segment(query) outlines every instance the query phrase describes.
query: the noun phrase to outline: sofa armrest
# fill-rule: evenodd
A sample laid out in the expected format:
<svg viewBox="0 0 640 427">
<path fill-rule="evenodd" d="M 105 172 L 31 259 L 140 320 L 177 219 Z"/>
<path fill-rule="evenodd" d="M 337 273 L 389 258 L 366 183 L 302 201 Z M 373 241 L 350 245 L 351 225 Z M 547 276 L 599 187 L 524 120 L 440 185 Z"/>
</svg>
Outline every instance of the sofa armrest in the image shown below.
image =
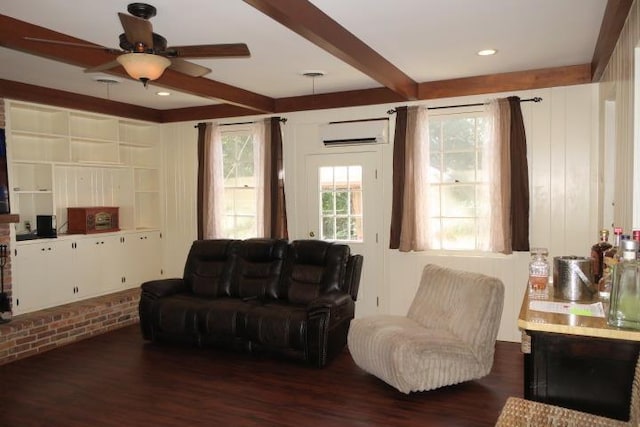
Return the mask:
<svg viewBox="0 0 640 427">
<path fill-rule="evenodd" d="M 187 287 L 183 279 L 177 278 L 173 278 L 171 279 L 166 279 L 154 280 L 146 282 L 141 285 L 142 295 L 146 298 L 154 300 L 182 292 L 187 290 Z"/>
<path fill-rule="evenodd" d="M 321 310 L 326 308 L 331 309 L 348 303 L 351 297 L 348 293 L 338 292 L 332 292 L 321 296 L 310 302 L 307 307 L 309 313 L 315 310 Z"/>
<path fill-rule="evenodd" d="M 307 305 L 307 312 L 310 319 L 316 317 L 324 317 L 328 327 L 331 328 L 338 323 L 344 320 L 353 318 L 355 309 L 355 304 L 350 294 L 341 292 L 331 292 L 317 298 Z"/>
</svg>

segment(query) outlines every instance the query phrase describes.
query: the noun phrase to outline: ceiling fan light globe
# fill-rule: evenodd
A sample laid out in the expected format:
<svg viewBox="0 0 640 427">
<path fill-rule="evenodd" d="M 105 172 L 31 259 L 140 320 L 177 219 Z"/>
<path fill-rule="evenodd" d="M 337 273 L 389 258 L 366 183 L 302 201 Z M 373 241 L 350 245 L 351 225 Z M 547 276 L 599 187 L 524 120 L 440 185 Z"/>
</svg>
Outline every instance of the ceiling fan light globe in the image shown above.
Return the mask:
<svg viewBox="0 0 640 427">
<path fill-rule="evenodd" d="M 144 81 L 152 81 L 158 79 L 169 65 L 171 65 L 171 61 L 164 57 L 158 55 L 142 53 L 127 53 L 117 57 L 117 61 L 122 65 L 127 73 L 134 79 Z"/>
</svg>

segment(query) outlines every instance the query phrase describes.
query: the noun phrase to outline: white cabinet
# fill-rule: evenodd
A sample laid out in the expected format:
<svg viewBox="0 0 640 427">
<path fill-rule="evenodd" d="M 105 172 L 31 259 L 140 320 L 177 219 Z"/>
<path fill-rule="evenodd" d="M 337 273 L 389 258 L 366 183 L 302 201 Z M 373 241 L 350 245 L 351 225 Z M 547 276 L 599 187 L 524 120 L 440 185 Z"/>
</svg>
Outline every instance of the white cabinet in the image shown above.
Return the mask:
<svg viewBox="0 0 640 427">
<path fill-rule="evenodd" d="M 95 295 L 101 295 L 118 291 L 124 289 L 124 280 L 126 273 L 124 264 L 125 258 L 123 241 L 123 237 L 119 235 L 103 235 L 84 239 L 84 247 L 80 249 L 87 251 L 87 262 L 89 281 L 92 284 L 91 293 Z"/>
<path fill-rule="evenodd" d="M 127 288 L 140 286 L 143 282 L 160 278 L 162 273 L 161 266 L 161 236 L 159 231 L 143 232 L 131 233 L 125 236 L 127 270 L 128 274 L 125 283 Z"/>
<path fill-rule="evenodd" d="M 158 229 L 161 225 L 159 125 L 114 117 L 15 101 L 6 101 L 5 108 L 7 112 L 7 145 L 11 194 L 12 212 L 20 214 L 21 222 L 16 229 L 17 233 L 26 231 L 25 220 L 33 225 L 36 215 L 56 215 L 59 231 L 64 232 L 67 207 L 90 206 L 118 206 L 120 210 L 120 228 L 125 230 L 146 229 Z"/>
<path fill-rule="evenodd" d="M 35 228 L 37 215 L 56 215 L 59 239 L 16 242 L 12 282 L 15 299 L 14 311 L 18 314 L 138 286 L 144 281 L 161 277 L 161 261 L 160 228 L 162 224 L 160 125 L 104 115 L 16 101 L 5 100 L 7 148 L 11 206 L 12 212 L 20 215 L 21 223 L 16 225 L 16 233 L 26 232 L 26 222 Z M 66 235 L 67 207 L 119 206 L 119 226 L 122 232 L 88 235 Z"/>
<path fill-rule="evenodd" d="M 74 299 L 73 290 L 68 284 L 72 275 L 70 251 L 60 242 L 48 239 L 41 242 L 35 242 L 18 246 L 15 250 L 12 265 L 14 300 L 14 313 L 18 314 L 46 308 L 61 304 Z"/>
<path fill-rule="evenodd" d="M 145 281 L 161 278 L 162 274 L 160 241 L 161 236 L 159 231 L 107 233 L 102 234 L 63 236 L 57 239 L 51 239 L 20 242 L 16 245 L 16 252 L 12 260 L 13 270 L 14 314 L 20 314 L 140 286 Z"/>
</svg>

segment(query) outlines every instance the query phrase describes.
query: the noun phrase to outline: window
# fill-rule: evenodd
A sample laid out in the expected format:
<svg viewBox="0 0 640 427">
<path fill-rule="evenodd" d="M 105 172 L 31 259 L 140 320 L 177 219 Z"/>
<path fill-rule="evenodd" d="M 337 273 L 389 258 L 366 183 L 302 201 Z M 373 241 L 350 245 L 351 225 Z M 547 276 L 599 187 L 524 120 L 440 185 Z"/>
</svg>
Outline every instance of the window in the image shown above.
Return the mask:
<svg viewBox="0 0 640 427">
<path fill-rule="evenodd" d="M 237 130 L 222 132 L 223 167 L 224 175 L 224 211 L 223 232 L 225 237 L 243 239 L 257 236 L 257 197 L 254 158 L 254 146 L 252 134 L 249 130 Z"/>
<path fill-rule="evenodd" d="M 429 195 L 430 237 L 430 244 L 433 249 L 456 250 L 481 250 L 487 241 L 489 214 L 489 190 L 483 152 L 489 139 L 489 121 L 484 112 L 432 115 L 429 120 L 429 150 L 430 168 L 429 173 L 430 191 Z"/>
<path fill-rule="evenodd" d="M 362 210 L 362 166 L 324 166 L 319 169 L 320 178 L 321 240 L 348 241 L 363 241 Z"/>
</svg>

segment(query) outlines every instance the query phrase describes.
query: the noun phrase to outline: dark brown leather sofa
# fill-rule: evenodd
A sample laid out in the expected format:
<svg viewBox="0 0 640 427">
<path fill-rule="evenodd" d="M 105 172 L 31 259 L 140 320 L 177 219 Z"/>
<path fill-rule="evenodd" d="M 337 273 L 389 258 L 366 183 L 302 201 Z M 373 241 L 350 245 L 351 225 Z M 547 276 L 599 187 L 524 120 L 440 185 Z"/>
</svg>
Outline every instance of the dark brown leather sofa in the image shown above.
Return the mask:
<svg viewBox="0 0 640 427">
<path fill-rule="evenodd" d="M 146 340 L 177 341 L 203 346 L 216 345 L 275 353 L 323 367 L 345 347 L 349 325 L 354 313 L 363 260 L 362 255 L 351 255 L 347 245 L 311 240 L 288 241 L 273 239 L 249 239 L 245 240 L 203 240 L 194 242 L 187 258 L 183 278 L 155 280 L 143 284 L 139 306 L 142 335 Z"/>
</svg>

